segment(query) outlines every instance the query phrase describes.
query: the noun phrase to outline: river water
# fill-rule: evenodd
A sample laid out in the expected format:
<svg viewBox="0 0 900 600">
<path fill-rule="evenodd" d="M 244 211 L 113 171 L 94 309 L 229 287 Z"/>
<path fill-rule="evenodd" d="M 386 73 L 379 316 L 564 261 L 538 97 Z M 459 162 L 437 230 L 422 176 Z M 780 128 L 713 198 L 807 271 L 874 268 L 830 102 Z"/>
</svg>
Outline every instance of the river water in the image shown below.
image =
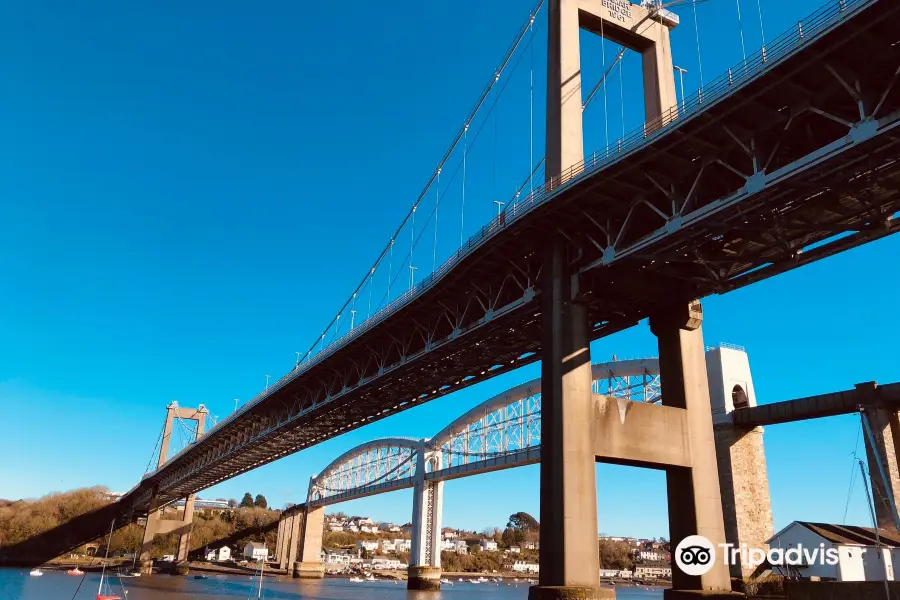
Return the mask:
<svg viewBox="0 0 900 600">
<path fill-rule="evenodd" d="M 364 598 L 378 600 L 461 600 L 465 598 L 477 598 L 485 600 L 527 600 L 529 586 L 525 583 L 477 584 L 456 582 L 451 586 L 447 585 L 439 592 L 424 592 L 406 591 L 405 582 L 396 583 L 387 581 L 354 583 L 341 579 L 308 580 L 280 579 L 266 577 L 263 584 L 262 597 L 271 600 L 360 600 Z M 196 600 L 230 598 L 256 598 L 257 593 L 254 580 L 247 576 L 223 575 L 210 575 L 209 579 L 198 580 L 189 575 L 185 577 L 157 575 L 151 577 L 123 579 L 128 600 L 168 600 L 185 599 Z M 99 574 L 87 573 L 82 584 L 80 577 L 70 576 L 60 571 L 45 571 L 43 577 L 31 577 L 28 570 L 12 569 L 0 569 L 0 600 L 96 600 Z M 662 600 L 661 589 L 619 588 L 617 598 L 621 600 Z M 111 580 L 113 594 L 122 596 L 118 579 Z M 80 582 L 81 587 L 76 594 Z"/>
</svg>

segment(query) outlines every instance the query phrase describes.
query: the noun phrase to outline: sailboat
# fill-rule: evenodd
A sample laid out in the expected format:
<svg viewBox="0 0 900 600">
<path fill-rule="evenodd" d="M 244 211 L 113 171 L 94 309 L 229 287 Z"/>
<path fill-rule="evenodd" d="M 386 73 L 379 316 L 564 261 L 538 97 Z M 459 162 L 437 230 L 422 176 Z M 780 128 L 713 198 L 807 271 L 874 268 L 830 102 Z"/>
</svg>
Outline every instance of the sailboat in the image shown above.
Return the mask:
<svg viewBox="0 0 900 600">
<path fill-rule="evenodd" d="M 102 568 L 100 581 L 96 598 L 99 600 L 123 600 L 122 596 L 112 594 L 108 579 L 106 579 L 107 591 L 105 595 L 103 589 L 104 584 L 106 563 L 107 563 L 111 538 L 114 528 L 115 520 L 112 521 L 110 529 L 105 555 Z M 124 586 L 122 585 L 123 595 L 127 596 L 127 591 L 124 590 Z"/>
<path fill-rule="evenodd" d="M 259 580 L 257 588 L 258 591 L 257 596 L 257 600 L 261 599 L 263 576 L 264 572 L 265 560 L 260 558 L 260 563 Z M 248 600 L 252 597 L 252 587 L 248 596 Z"/>
</svg>

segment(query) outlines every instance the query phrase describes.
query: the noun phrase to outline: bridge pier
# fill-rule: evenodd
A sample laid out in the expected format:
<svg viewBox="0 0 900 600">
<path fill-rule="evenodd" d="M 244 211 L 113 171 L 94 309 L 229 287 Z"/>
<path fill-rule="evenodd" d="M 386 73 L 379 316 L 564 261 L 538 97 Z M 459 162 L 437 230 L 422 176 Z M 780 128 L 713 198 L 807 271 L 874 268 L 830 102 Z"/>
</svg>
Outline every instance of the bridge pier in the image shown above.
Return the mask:
<svg viewBox="0 0 900 600">
<path fill-rule="evenodd" d="M 280 565 L 282 561 L 282 557 L 284 553 L 283 545 L 284 543 L 286 521 L 283 512 L 281 517 L 279 517 L 275 549 L 275 561 Z"/>
<path fill-rule="evenodd" d="M 425 464 L 431 462 L 433 471 L 440 469 L 440 454 L 426 455 L 424 442 L 422 443 L 417 456 L 416 476 L 412 522 L 413 526 L 412 539 L 407 585 L 410 590 L 440 590 L 441 569 L 440 554 L 443 494 L 443 481 L 425 480 Z"/>
<path fill-rule="evenodd" d="M 898 467 L 898 457 L 900 453 L 900 414 L 893 410 L 879 406 L 865 408 L 863 418 L 867 418 L 875 443 L 874 449 L 866 431 L 864 435 L 870 482 L 878 527 L 897 532 L 897 527 L 891 502 L 900 507 L 900 467 Z M 887 481 L 882 478 L 882 468 Z"/>
<path fill-rule="evenodd" d="M 175 574 L 186 574 L 188 557 L 190 549 L 190 536 L 194 512 L 194 494 L 186 497 L 182 516 L 180 520 L 162 519 L 162 510 L 154 495 L 147 518 L 140 551 L 140 573 L 147 575 L 152 574 L 152 543 L 155 536 L 171 533 L 179 533 L 179 544 L 176 557 Z M 161 441 L 158 462 L 158 468 L 162 466 L 168 458 L 169 445 L 174 419 L 197 421 L 196 440 L 202 435 L 205 429 L 205 422 L 208 412 L 202 404 L 196 409 L 179 407 L 175 401 L 167 406 L 167 413 Z"/>
<path fill-rule="evenodd" d="M 730 543 L 758 548 L 768 548 L 767 542 L 774 534 L 773 522 L 762 427 L 734 427 L 732 414 L 735 409 L 756 406 L 756 398 L 747 354 L 740 349 L 721 346 L 705 352 L 709 381 L 717 459 L 722 498 L 726 539 Z M 736 564 L 730 567 L 731 577 L 744 578 L 752 576 L 754 571 Z"/>
<path fill-rule="evenodd" d="M 321 554 L 324 523 L 324 506 L 307 506 L 302 513 L 295 514 L 295 521 L 293 529 L 294 535 L 290 545 L 291 549 L 288 569 L 294 578 L 307 579 L 320 579 L 324 577 L 324 566 L 321 561 Z M 299 542 L 299 561 L 295 561 L 296 551 Z"/>
<path fill-rule="evenodd" d="M 542 356 L 541 379 L 542 400 L 540 489 L 541 543 L 539 553 L 540 567 L 539 584 L 529 589 L 529 600 L 566 598 L 595 599 L 611 597 L 609 591 L 600 589 L 595 462 L 593 439 L 594 412 L 587 312 L 585 306 L 581 304 L 577 278 L 569 271 L 565 240 L 556 235 L 545 251 L 542 269 Z"/>
<path fill-rule="evenodd" d="M 686 425 L 685 431 L 691 462 L 691 467 L 666 466 L 670 542 L 673 548 L 688 536 L 697 535 L 705 537 L 716 549 L 725 542 L 725 531 L 710 403 L 710 398 L 702 331 L 702 308 L 699 301 L 677 306 L 650 319 L 651 331 L 658 337 L 660 375 L 663 406 L 684 410 Z M 720 557 L 706 574 L 695 576 L 688 575 L 673 564 L 672 589 L 663 592 L 667 600 L 698 597 L 731 596 L 729 570 Z"/>
</svg>

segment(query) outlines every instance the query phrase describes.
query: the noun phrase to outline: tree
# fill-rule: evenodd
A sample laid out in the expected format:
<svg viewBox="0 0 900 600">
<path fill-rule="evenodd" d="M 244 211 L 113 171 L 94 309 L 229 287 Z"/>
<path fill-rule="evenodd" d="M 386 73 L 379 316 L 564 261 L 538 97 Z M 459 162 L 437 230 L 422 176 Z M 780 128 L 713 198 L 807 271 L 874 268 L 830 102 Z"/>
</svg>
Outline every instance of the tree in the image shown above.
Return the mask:
<svg viewBox="0 0 900 600">
<path fill-rule="evenodd" d="M 228 500 L 228 505 L 230 508 L 234 508 L 237 507 L 238 504 L 236 500 L 232 498 Z"/>
<path fill-rule="evenodd" d="M 532 516 L 525 512 L 518 512 L 510 515 L 507 527 L 517 530 L 524 533 L 526 531 L 539 531 L 539 522 Z"/>
<path fill-rule="evenodd" d="M 249 492 L 246 492 L 243 497 L 240 503 L 240 507 L 245 508 L 253 507 L 253 498 Z"/>
<path fill-rule="evenodd" d="M 253 505 L 260 508 L 267 508 L 267 500 L 262 494 L 258 494 L 253 502 Z"/>
</svg>

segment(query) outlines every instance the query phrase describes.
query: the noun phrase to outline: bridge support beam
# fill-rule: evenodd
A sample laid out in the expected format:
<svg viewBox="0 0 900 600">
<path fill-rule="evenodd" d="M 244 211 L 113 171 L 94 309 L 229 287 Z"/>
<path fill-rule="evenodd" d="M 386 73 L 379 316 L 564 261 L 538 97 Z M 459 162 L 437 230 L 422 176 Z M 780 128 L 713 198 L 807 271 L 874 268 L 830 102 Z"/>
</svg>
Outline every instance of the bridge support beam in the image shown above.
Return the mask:
<svg viewBox="0 0 900 600">
<path fill-rule="evenodd" d="M 543 255 L 541 303 L 543 336 L 541 378 L 542 400 L 540 489 L 541 540 L 539 585 L 529 589 L 529 600 L 565 598 L 593 599 L 610 597 L 607 591 L 599 588 L 599 569 L 595 456 L 592 437 L 594 412 L 589 341 L 589 324 L 585 307 L 580 303 L 578 281 L 569 270 L 565 240 L 555 235 Z"/>
<path fill-rule="evenodd" d="M 307 507 L 299 517 L 297 524 L 299 528 L 300 547 L 299 562 L 293 563 L 292 574 L 293 578 L 310 579 L 320 579 L 324 577 L 324 566 L 321 561 L 322 542 L 324 523 L 324 505 L 315 507 Z M 296 546 L 292 541 L 292 548 Z"/>
<path fill-rule="evenodd" d="M 697 300 L 689 304 L 679 305 L 650 319 L 651 331 L 658 337 L 660 378 L 664 405 L 685 410 L 692 467 L 666 467 L 670 539 L 673 548 L 689 535 L 705 536 L 716 548 L 725 542 L 725 531 L 710 403 L 710 398 L 702 331 L 702 307 Z M 672 588 L 664 593 L 666 600 L 715 595 L 731 596 L 731 588 L 728 568 L 722 560 L 717 560 L 710 571 L 701 576 L 691 576 L 673 567 Z"/>
<path fill-rule="evenodd" d="M 897 528 L 891 503 L 892 499 L 895 506 L 900 506 L 900 469 L 898 463 L 900 436 L 900 414 L 894 410 L 881 407 L 866 407 L 863 418 L 867 418 L 875 441 L 874 449 L 870 442 L 868 434 L 864 432 L 870 480 L 878 527 L 896 532 Z M 881 476 L 882 468 L 887 481 Z"/>
<path fill-rule="evenodd" d="M 431 461 L 433 470 L 440 469 L 440 455 L 436 454 L 427 458 L 425 454 L 425 444 L 423 443 L 417 455 L 416 478 L 412 522 L 413 526 L 410 562 L 408 573 L 407 588 L 413 590 L 439 590 L 441 574 L 440 552 L 442 519 L 443 481 L 425 480 L 426 462 Z"/>
</svg>

